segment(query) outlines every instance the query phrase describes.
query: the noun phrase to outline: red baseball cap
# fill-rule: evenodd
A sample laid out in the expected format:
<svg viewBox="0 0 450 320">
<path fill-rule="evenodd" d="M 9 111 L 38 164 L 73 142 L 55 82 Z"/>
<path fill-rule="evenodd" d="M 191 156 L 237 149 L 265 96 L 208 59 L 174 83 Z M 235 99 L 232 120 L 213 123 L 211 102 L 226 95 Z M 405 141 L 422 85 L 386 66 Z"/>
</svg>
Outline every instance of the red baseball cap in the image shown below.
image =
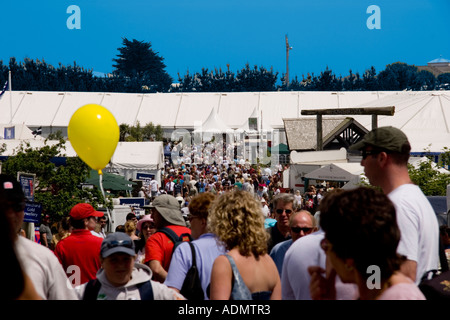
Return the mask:
<svg viewBox="0 0 450 320">
<path fill-rule="evenodd" d="M 73 219 L 78 220 L 79 220 L 93 216 L 98 217 L 103 217 L 105 213 L 98 211 L 96 211 L 90 204 L 86 203 L 79 203 L 72 208 L 69 214 Z"/>
</svg>

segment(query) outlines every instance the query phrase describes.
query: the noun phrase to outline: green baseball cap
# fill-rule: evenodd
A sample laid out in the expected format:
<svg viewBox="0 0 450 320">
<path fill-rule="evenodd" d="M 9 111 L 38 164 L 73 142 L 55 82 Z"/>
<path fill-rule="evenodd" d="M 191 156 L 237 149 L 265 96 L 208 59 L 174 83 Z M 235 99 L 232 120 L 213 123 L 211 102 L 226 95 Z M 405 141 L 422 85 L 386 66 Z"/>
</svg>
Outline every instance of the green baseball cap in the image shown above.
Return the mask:
<svg viewBox="0 0 450 320">
<path fill-rule="evenodd" d="M 407 137 L 400 129 L 390 126 L 382 127 L 376 128 L 371 131 L 365 135 L 363 139 L 355 144 L 349 147 L 349 150 L 361 150 L 367 146 L 370 146 L 394 152 L 402 152 L 402 147 L 406 144 L 410 144 Z"/>
</svg>

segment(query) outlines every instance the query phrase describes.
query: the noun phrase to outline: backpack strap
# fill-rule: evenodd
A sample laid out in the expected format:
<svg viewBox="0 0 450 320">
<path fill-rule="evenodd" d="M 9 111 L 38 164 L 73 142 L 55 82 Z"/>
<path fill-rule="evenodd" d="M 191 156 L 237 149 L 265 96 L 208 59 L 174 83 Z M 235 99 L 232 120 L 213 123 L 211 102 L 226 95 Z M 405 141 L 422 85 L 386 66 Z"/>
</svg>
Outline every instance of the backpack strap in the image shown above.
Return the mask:
<svg viewBox="0 0 450 320">
<path fill-rule="evenodd" d="M 101 287 L 101 283 L 96 279 L 91 279 L 86 285 L 82 300 L 97 300 L 98 293 Z"/>
<path fill-rule="evenodd" d="M 144 282 L 137 285 L 140 294 L 141 300 L 154 300 L 153 288 L 152 287 L 151 280 Z"/>
<path fill-rule="evenodd" d="M 161 232 L 165 234 L 174 244 L 178 241 L 177 240 L 179 237 L 174 231 L 169 228 L 165 227 L 158 229 L 157 232 Z"/>
<path fill-rule="evenodd" d="M 190 242 L 188 242 L 191 249 L 192 255 L 192 266 L 195 266 L 196 268 L 196 255 L 194 245 Z"/>
</svg>

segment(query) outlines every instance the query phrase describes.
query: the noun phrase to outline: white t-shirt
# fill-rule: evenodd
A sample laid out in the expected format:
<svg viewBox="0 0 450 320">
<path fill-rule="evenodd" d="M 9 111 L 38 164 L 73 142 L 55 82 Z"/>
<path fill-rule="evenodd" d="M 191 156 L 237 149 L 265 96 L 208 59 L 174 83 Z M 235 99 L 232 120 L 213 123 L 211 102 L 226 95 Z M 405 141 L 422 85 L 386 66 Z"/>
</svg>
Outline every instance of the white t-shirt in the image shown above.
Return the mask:
<svg viewBox="0 0 450 320">
<path fill-rule="evenodd" d="M 396 209 L 397 221 L 402 236 L 397 249 L 398 253 L 406 256 L 408 260 L 412 260 L 417 262 L 416 285 L 420 282 L 421 278 L 426 271 L 434 269 L 438 269 L 439 257 L 438 251 L 439 241 L 439 228 L 436 215 L 430 203 L 418 186 L 411 184 L 404 184 L 388 194 Z"/>
<path fill-rule="evenodd" d="M 21 236 L 19 236 L 15 243 L 16 252 L 24 271 L 31 280 L 38 294 L 43 298 L 49 300 L 77 300 L 78 298 L 74 289 L 72 289 L 71 285 L 63 268 L 55 254 L 47 248 Z"/>
<path fill-rule="evenodd" d="M 282 296 L 282 300 L 311 300 L 309 287 L 311 278 L 308 271 L 308 266 L 319 266 L 326 270 L 326 256 L 325 251 L 321 248 L 320 243 L 324 236 L 324 232 L 320 230 L 316 232 L 300 238 L 293 243 L 285 254 L 281 276 Z M 357 287 L 353 284 L 343 284 L 338 275 L 336 278 L 336 300 L 352 300 L 356 298 L 357 294 Z"/>
</svg>

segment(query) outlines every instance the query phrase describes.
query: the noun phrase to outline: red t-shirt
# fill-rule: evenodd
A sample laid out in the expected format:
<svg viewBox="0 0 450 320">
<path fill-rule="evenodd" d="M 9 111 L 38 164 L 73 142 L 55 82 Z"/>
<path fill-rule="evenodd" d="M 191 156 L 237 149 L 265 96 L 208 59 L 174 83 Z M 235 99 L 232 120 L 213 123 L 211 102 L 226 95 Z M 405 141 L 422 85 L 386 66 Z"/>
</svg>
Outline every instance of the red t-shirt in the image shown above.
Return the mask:
<svg viewBox="0 0 450 320">
<path fill-rule="evenodd" d="M 79 229 L 75 229 L 68 237 L 58 242 L 54 252 L 58 258 L 64 269 L 67 273 L 69 271 L 68 276 L 69 278 L 74 272 L 67 269 L 70 266 L 78 266 L 80 269 L 80 284 L 82 284 L 96 278 L 96 272 L 101 268 L 100 257 L 101 244 L 104 239 L 93 235 L 89 230 Z"/>
<path fill-rule="evenodd" d="M 147 240 L 145 248 L 145 264 L 152 260 L 156 260 L 160 262 L 165 271 L 168 271 L 172 255 L 174 244 L 164 233 L 160 232 L 156 232 Z M 172 230 L 179 236 L 184 233 L 188 233 L 191 234 L 191 230 L 187 227 L 175 225 L 171 225 L 167 227 Z"/>
</svg>

